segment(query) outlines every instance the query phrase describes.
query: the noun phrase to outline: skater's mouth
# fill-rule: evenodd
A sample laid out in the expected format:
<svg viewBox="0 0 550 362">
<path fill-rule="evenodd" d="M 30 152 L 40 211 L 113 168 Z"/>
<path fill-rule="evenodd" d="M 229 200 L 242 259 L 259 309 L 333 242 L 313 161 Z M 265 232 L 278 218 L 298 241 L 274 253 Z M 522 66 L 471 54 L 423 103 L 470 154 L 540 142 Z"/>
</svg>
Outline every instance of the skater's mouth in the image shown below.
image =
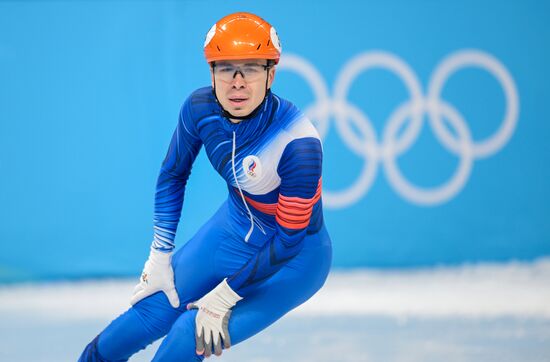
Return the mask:
<svg viewBox="0 0 550 362">
<path fill-rule="evenodd" d="M 232 106 L 241 106 L 246 104 L 249 99 L 248 97 L 244 96 L 232 96 L 228 98 L 228 99 Z"/>
</svg>

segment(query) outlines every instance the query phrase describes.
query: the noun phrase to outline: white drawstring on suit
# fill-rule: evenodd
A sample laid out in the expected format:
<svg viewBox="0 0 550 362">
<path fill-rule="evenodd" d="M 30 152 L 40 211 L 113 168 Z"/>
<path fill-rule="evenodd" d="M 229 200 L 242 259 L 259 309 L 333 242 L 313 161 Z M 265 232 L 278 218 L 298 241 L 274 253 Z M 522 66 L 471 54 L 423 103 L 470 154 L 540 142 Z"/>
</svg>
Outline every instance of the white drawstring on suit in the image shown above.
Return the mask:
<svg viewBox="0 0 550 362">
<path fill-rule="evenodd" d="M 235 166 L 235 162 L 236 140 L 236 133 L 237 132 L 233 131 L 232 157 L 232 160 L 231 158 L 233 175 L 241 196 L 243 203 L 249 215 L 251 226 L 248 232 L 245 237 L 245 242 L 249 242 L 248 241 L 253 231 L 255 222 L 254 221 L 254 217 L 245 199 L 244 194 L 240 186 L 237 176 Z M 259 226 L 261 231 L 265 234 L 260 225 Z"/>
</svg>

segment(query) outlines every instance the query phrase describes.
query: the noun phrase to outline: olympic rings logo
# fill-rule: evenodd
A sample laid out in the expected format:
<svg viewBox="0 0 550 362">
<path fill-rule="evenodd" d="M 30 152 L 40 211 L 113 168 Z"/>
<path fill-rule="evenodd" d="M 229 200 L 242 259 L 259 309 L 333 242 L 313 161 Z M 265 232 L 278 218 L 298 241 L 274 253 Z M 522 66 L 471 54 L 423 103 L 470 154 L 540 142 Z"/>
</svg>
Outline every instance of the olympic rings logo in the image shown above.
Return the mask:
<svg viewBox="0 0 550 362">
<path fill-rule="evenodd" d="M 279 69 L 298 73 L 311 86 L 317 101 L 305 109 L 305 113 L 315 124 L 322 139 L 326 136 L 330 121 L 334 120 L 337 131 L 351 150 L 365 160 L 358 179 L 346 189 L 337 191 L 323 190 L 324 203 L 330 208 L 342 208 L 352 205 L 368 192 L 375 178 L 379 162 L 383 165 L 391 185 L 395 191 L 408 201 L 421 205 L 437 205 L 450 200 L 463 188 L 469 177 L 474 160 L 491 156 L 503 148 L 514 132 L 518 118 L 519 100 L 515 83 L 506 68 L 493 55 L 477 50 L 461 50 L 448 56 L 437 66 L 430 79 L 426 96 L 424 95 L 419 80 L 410 67 L 396 55 L 382 51 L 365 52 L 356 56 L 345 65 L 336 80 L 332 99 L 322 76 L 311 63 L 296 55 L 285 55 L 279 64 Z M 481 141 L 474 141 L 464 118 L 453 106 L 441 98 L 442 89 L 451 74 L 464 67 L 478 67 L 484 69 L 496 78 L 504 90 L 506 105 L 504 117 L 499 127 L 493 135 Z M 356 106 L 347 101 L 348 90 L 356 77 L 361 73 L 374 68 L 380 68 L 392 72 L 402 80 L 411 98 L 399 105 L 388 118 L 380 143 L 368 117 Z M 428 122 L 439 142 L 450 152 L 459 157 L 460 161 L 452 177 L 441 185 L 431 188 L 419 187 L 407 180 L 398 167 L 396 158 L 411 148 L 418 137 L 424 122 L 424 115 L 428 116 Z M 449 131 L 443 119 L 455 130 L 454 134 Z"/>
</svg>

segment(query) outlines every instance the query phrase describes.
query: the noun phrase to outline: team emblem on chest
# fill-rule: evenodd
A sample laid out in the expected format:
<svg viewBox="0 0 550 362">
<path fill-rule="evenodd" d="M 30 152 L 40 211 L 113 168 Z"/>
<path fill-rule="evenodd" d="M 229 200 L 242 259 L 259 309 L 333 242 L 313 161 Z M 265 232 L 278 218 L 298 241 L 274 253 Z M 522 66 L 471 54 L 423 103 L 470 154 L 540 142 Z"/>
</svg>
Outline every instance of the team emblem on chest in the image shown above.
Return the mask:
<svg viewBox="0 0 550 362">
<path fill-rule="evenodd" d="M 261 176 L 262 170 L 262 169 L 259 158 L 258 157 L 253 155 L 249 155 L 243 159 L 243 169 L 247 178 L 252 180 L 257 179 Z"/>
</svg>

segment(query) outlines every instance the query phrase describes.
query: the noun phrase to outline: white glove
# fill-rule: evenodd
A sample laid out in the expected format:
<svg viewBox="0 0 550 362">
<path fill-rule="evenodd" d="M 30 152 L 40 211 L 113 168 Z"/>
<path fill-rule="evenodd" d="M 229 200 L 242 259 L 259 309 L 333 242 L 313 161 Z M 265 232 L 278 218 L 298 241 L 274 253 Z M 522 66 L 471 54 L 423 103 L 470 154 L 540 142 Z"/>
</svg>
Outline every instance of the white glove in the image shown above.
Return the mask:
<svg viewBox="0 0 550 362">
<path fill-rule="evenodd" d="M 221 283 L 199 300 L 193 303 L 187 304 L 187 309 L 199 309 L 196 318 L 196 331 L 195 335 L 196 341 L 196 353 L 200 355 L 204 354 L 205 357 L 209 357 L 212 352 L 212 344 L 214 347 L 215 353 L 218 357 L 222 352 L 222 340 L 226 349 L 230 347 L 231 343 L 228 328 L 229 319 L 231 314 L 231 308 L 242 298 L 235 292 L 231 288 L 224 279 Z"/>
<path fill-rule="evenodd" d="M 178 308 L 180 304 L 174 283 L 174 275 L 171 263 L 172 252 L 165 253 L 152 248 L 151 249 L 148 260 L 146 262 L 140 279 L 140 283 L 136 285 L 132 296 L 130 302 L 133 305 L 139 301 L 159 291 L 161 291 L 165 293 L 172 307 Z"/>
</svg>

